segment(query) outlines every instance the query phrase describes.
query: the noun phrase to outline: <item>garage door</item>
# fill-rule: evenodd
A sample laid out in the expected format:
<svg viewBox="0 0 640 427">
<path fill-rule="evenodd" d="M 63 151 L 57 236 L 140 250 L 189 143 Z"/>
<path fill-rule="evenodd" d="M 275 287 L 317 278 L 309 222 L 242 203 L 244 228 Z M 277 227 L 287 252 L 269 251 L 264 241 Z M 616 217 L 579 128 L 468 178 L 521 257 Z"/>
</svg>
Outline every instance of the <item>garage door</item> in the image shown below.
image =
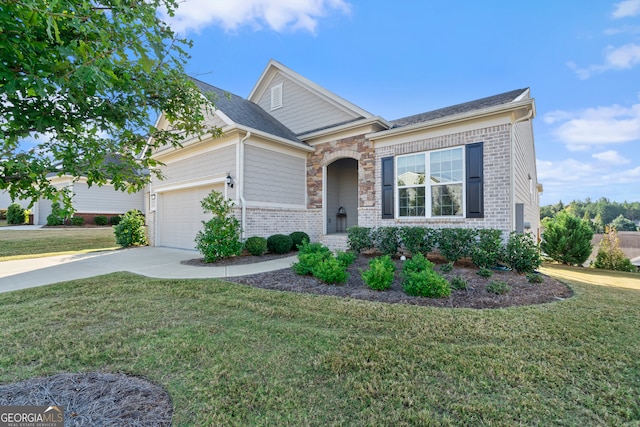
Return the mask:
<svg viewBox="0 0 640 427">
<path fill-rule="evenodd" d="M 202 222 L 211 219 L 211 214 L 204 214 L 200 203 L 212 190 L 223 191 L 223 185 L 213 187 L 209 186 L 164 192 L 158 195 L 157 206 L 158 228 L 157 245 L 162 246 L 189 249 L 195 249 L 194 240 L 198 231 L 203 230 Z"/>
</svg>

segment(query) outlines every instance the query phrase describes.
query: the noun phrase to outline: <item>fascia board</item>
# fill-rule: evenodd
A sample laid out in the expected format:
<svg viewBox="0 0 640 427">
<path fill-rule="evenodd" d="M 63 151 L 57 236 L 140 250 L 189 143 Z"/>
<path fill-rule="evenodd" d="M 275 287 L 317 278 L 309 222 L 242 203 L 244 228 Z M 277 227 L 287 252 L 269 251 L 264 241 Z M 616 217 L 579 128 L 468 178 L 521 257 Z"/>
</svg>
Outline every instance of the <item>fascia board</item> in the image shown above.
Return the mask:
<svg viewBox="0 0 640 427">
<path fill-rule="evenodd" d="M 322 137 L 324 137 L 351 129 L 364 126 L 377 124 L 384 128 L 390 128 L 392 124 L 378 116 L 375 117 L 367 118 L 337 126 L 305 134 L 299 135 L 299 138 L 305 141 Z"/>
</svg>

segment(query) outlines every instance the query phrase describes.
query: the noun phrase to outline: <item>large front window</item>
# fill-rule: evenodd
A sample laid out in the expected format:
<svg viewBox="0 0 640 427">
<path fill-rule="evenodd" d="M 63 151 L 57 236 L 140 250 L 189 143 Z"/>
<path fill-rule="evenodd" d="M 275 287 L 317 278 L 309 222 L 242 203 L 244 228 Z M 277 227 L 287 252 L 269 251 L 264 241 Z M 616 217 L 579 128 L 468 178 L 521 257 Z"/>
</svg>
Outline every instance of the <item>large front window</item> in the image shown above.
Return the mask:
<svg viewBox="0 0 640 427">
<path fill-rule="evenodd" d="M 398 197 L 398 216 L 403 217 L 440 217 L 463 216 L 463 199 L 464 159 L 462 147 L 401 156 L 397 156 L 396 178 Z M 429 180 L 425 180 L 428 175 Z"/>
</svg>

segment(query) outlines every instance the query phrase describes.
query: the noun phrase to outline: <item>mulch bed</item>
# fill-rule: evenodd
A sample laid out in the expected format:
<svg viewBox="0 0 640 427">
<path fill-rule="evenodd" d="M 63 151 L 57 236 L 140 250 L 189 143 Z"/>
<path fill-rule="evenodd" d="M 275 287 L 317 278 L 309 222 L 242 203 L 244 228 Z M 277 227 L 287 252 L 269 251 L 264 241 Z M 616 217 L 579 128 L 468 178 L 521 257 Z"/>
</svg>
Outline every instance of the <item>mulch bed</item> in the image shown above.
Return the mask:
<svg viewBox="0 0 640 427">
<path fill-rule="evenodd" d="M 524 274 L 518 274 L 512 271 L 495 271 L 491 277 L 485 278 L 478 275 L 478 270 L 470 261 L 464 260 L 458 261 L 451 272 L 441 274 L 450 281 L 455 276 L 462 276 L 468 283 L 468 290 L 452 290 L 450 297 L 436 299 L 432 298 L 406 296 L 402 288 L 400 273 L 403 261 L 396 260 L 397 269 L 394 282 L 391 289 L 386 291 L 375 291 L 368 288 L 361 279 L 360 271 L 368 269 L 368 263 L 375 255 L 361 254 L 353 265 L 348 268 L 349 280 L 343 285 L 328 285 L 310 276 L 301 276 L 294 273 L 292 269 L 286 269 L 226 279 L 228 281 L 266 289 L 337 296 L 380 302 L 442 307 L 483 309 L 488 308 L 499 308 L 547 303 L 562 300 L 570 297 L 574 294 L 569 287 L 550 277 L 542 275 L 544 283 L 534 284 L 529 282 Z M 271 259 L 295 255 L 295 251 L 284 255 L 266 254 L 260 257 L 248 255 L 225 259 L 211 264 L 204 263 L 202 259 L 189 260 L 183 263 L 196 266 L 225 266 L 266 261 Z M 486 286 L 493 281 L 503 281 L 513 288 L 508 293 L 501 295 L 492 294 L 486 290 Z M 436 271 L 447 261 L 437 255 L 430 255 L 429 259 L 436 264 Z"/>
</svg>

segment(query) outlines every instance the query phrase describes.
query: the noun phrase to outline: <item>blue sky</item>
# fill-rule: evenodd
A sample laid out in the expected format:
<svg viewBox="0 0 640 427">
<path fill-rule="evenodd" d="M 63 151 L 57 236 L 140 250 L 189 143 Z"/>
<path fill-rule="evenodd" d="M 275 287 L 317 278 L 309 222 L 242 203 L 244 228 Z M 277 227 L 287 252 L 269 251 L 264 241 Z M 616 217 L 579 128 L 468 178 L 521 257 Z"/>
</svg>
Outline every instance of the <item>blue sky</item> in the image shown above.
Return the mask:
<svg viewBox="0 0 640 427">
<path fill-rule="evenodd" d="M 617 201 L 640 201 L 640 0 L 506 2 L 502 1 L 336 0 L 185 0 L 171 22 L 172 27 L 195 42 L 186 71 L 204 81 L 246 98 L 271 57 L 338 95 L 375 114 L 390 120 L 529 86 L 538 110 L 534 123 L 538 177 L 544 188 L 541 205 L 604 197 Z"/>
</svg>

